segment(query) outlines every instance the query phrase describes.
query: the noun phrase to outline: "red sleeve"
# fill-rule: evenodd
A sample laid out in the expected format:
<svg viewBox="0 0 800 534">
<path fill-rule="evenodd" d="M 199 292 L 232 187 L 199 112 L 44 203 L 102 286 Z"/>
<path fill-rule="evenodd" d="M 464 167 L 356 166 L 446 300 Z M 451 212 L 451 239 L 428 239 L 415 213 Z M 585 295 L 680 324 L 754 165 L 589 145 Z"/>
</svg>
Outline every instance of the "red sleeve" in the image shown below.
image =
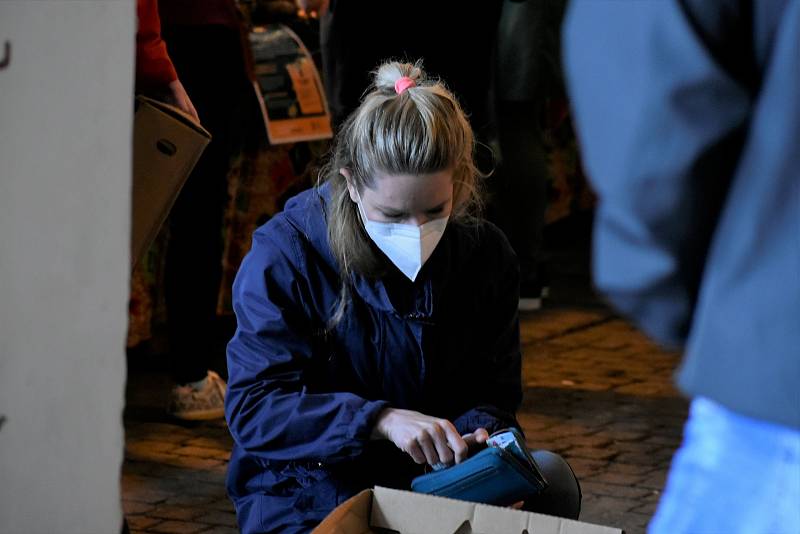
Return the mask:
<svg viewBox="0 0 800 534">
<path fill-rule="evenodd" d="M 137 0 L 138 29 L 136 36 L 136 86 L 145 89 L 162 89 L 177 78 L 176 72 L 167 52 L 166 45 L 161 38 L 157 0 Z"/>
</svg>

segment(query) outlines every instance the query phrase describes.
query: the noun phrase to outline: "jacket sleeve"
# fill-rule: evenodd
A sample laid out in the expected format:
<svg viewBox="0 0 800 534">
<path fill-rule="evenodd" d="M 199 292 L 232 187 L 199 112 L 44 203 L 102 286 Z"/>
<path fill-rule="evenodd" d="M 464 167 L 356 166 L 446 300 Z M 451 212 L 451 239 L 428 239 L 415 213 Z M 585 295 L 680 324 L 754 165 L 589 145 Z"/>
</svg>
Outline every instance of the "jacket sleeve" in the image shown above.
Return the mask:
<svg viewBox="0 0 800 534">
<path fill-rule="evenodd" d="M 477 369 L 480 386 L 478 399 L 473 407 L 455 419 L 453 424 L 461 434 L 470 433 L 479 428 L 485 428 L 490 433 L 508 427 L 521 428 L 514 416 L 522 400 L 521 370 L 521 356 L 518 307 L 519 297 L 519 272 L 518 261 L 504 236 L 492 227 L 486 233 L 495 238 L 500 250 L 487 254 L 495 264 L 481 273 L 494 272 L 496 276 L 486 277 L 494 282 L 481 302 L 485 337 L 481 345 L 480 364 Z"/>
<path fill-rule="evenodd" d="M 242 263 L 233 286 L 233 305 L 237 320 L 237 330 L 227 349 L 229 379 L 226 400 L 226 417 L 231 434 L 237 443 L 249 453 L 263 460 L 287 461 L 292 460 L 310 460 L 334 462 L 358 455 L 369 438 L 375 418 L 387 404 L 382 401 L 370 401 L 347 392 L 315 393 L 308 390 L 303 376 L 312 359 L 311 341 L 312 325 L 311 296 L 297 239 L 281 243 L 262 234 L 254 238 L 252 249 Z"/>
<path fill-rule="evenodd" d="M 686 9 L 687 2 L 602 2 L 575 0 L 568 11 L 564 34 L 565 66 L 585 168 L 599 198 L 594 231 L 593 271 L 595 283 L 615 307 L 638 323 L 641 328 L 664 345 L 683 346 L 688 334 L 707 251 L 742 145 L 751 99 L 748 90 L 727 73 L 708 46 L 708 41 Z M 696 4 L 716 9 L 721 0 L 706 0 Z"/>
<path fill-rule="evenodd" d="M 166 45 L 161 36 L 161 31 L 157 0 L 137 0 L 137 8 L 138 26 L 136 36 L 136 82 L 138 87 L 145 90 L 164 90 L 168 84 L 177 79 L 177 74 L 171 60 L 168 55 Z"/>
</svg>

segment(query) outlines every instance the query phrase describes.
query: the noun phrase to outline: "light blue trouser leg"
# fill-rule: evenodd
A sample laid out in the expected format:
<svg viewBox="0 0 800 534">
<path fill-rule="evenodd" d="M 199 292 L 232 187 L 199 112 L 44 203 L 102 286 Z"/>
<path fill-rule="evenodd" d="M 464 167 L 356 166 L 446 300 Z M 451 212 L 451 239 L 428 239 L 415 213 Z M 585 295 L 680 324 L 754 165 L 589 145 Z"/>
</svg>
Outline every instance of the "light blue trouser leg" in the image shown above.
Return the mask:
<svg viewBox="0 0 800 534">
<path fill-rule="evenodd" d="M 707 399 L 697 398 L 692 402 L 689 420 L 685 426 L 683 443 L 673 459 L 665 492 L 648 530 L 649 534 L 800 534 L 800 431 L 738 415 Z"/>
</svg>

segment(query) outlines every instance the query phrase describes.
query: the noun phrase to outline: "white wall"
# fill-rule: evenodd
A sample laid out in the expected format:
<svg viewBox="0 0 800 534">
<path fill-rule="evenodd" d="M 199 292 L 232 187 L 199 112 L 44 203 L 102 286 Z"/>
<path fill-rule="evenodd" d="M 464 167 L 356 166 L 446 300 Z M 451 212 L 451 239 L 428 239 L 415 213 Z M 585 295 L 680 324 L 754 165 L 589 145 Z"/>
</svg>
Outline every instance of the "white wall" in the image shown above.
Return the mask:
<svg viewBox="0 0 800 534">
<path fill-rule="evenodd" d="M 121 522 L 119 482 L 123 448 L 122 414 L 125 373 L 124 350 L 127 316 L 132 95 L 135 18 L 135 0 L 1 0 L 0 5 L 0 418 L 5 418 L 0 430 L 0 533 L 117 533 Z M 11 60 L 3 67 L 6 41 L 11 43 Z"/>
</svg>

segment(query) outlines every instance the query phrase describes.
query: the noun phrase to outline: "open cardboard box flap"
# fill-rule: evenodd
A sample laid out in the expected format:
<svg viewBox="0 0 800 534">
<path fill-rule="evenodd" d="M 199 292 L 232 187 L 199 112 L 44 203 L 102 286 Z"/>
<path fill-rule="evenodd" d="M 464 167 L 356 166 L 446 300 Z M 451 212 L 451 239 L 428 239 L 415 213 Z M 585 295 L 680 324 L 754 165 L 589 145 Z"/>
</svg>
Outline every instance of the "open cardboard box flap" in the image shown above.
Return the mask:
<svg viewBox="0 0 800 534">
<path fill-rule="evenodd" d="M 137 95 L 136 98 L 139 104 L 144 103 L 157 109 L 162 112 L 179 121 L 187 127 L 193 130 L 202 136 L 210 140 L 211 134 L 204 128 L 191 116 L 187 113 L 173 105 L 161 101 L 142 95 Z"/>
<path fill-rule="evenodd" d="M 364 490 L 339 506 L 314 530 L 314 534 L 368 534 L 376 532 L 395 531 L 401 534 L 608 534 L 624 534 L 620 529 L 511 509 L 380 487 L 371 490 Z"/>
</svg>

